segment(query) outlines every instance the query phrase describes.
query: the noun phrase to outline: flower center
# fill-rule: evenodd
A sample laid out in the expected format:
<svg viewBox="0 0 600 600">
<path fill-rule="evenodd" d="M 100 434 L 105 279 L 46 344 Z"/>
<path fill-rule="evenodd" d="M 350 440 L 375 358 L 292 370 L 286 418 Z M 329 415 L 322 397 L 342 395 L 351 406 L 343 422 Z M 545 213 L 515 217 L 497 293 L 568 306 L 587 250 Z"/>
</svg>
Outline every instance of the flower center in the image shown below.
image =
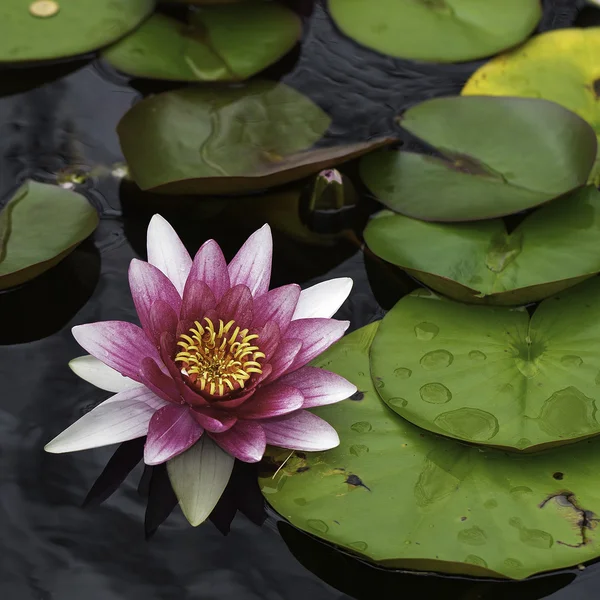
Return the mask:
<svg viewBox="0 0 600 600">
<path fill-rule="evenodd" d="M 229 392 L 244 388 L 245 382 L 255 373 L 262 374 L 262 368 L 259 359 L 266 357 L 255 343 L 258 338 L 256 334 L 248 335 L 248 329 L 242 329 L 232 320 L 225 324 L 220 319 L 217 328 L 210 318 L 204 317 L 204 327 L 197 320 L 187 334 L 181 335 L 177 345 L 183 349 L 175 356 L 175 361 L 180 364 L 182 374 L 188 382 L 202 391 L 206 391 L 211 395 L 222 396 Z"/>
</svg>

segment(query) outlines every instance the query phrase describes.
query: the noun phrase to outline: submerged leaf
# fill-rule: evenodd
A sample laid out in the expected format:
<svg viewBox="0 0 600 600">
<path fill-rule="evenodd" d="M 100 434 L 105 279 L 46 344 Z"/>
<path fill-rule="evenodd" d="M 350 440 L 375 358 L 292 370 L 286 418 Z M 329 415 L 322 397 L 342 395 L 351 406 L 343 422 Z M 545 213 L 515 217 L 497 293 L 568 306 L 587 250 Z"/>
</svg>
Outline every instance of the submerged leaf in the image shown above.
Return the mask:
<svg viewBox="0 0 600 600">
<path fill-rule="evenodd" d="M 12 197 L 0 213 L 0 290 L 21 284 L 36 277 L 58 263 L 95 230 L 98 222 L 98 214 L 85 198 L 79 194 L 52 185 L 28 181 Z"/>
<path fill-rule="evenodd" d="M 600 487 L 593 475 L 599 468 L 600 438 L 537 454 L 517 456 L 500 451 L 473 447 L 427 433 L 391 412 L 378 396 L 389 384 L 374 386 L 369 375 L 369 349 L 379 323 L 374 323 L 343 338 L 319 358 L 318 365 L 341 374 L 358 386 L 362 397 L 313 410 L 338 430 L 341 446 L 327 452 L 296 454 L 284 463 L 289 454 L 270 447 L 265 460 L 270 469 L 258 480 L 267 502 L 295 526 L 380 566 L 471 575 L 523 579 L 536 573 L 577 565 L 598 557 L 597 516 L 600 512 Z M 395 375 L 399 381 L 411 381 L 406 370 Z M 424 337 L 432 335 L 433 327 L 422 327 Z M 394 354 L 406 339 L 397 336 Z"/>
<path fill-rule="evenodd" d="M 124 116 L 118 126 L 120 141 L 134 180 L 143 189 L 157 192 L 183 194 L 218 194 L 239 193 L 271 187 L 295 180 L 363 154 L 371 149 L 390 143 L 389 137 L 348 145 L 310 149 L 322 136 L 329 125 L 331 119 L 310 100 L 284 84 L 254 80 L 243 86 L 219 89 L 187 88 L 161 94 L 148 98 L 137 104 Z"/>
</svg>

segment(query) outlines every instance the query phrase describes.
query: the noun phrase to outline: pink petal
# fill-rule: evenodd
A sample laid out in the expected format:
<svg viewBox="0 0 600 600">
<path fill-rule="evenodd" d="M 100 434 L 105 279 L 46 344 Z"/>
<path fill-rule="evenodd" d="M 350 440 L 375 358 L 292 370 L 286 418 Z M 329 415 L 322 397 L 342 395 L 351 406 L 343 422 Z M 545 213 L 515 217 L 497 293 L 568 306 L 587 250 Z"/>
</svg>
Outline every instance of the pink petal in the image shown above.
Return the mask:
<svg viewBox="0 0 600 600">
<path fill-rule="evenodd" d="M 178 388 L 185 402 L 191 406 L 196 407 L 207 407 L 209 404 L 205 398 L 191 389 L 183 380 L 179 379 L 177 383 Z"/>
<path fill-rule="evenodd" d="M 270 374 L 265 380 L 265 382 L 271 382 L 276 380 L 288 370 L 294 362 L 295 358 L 302 347 L 302 342 L 297 339 L 285 339 L 278 345 L 277 350 L 270 360 L 270 363 L 272 370 Z"/>
<path fill-rule="evenodd" d="M 134 324 L 120 321 L 108 321 L 81 325 L 73 327 L 72 332 L 77 342 L 86 350 L 105 364 L 113 368 L 122 374 L 136 381 L 141 382 L 139 373 L 142 360 L 148 356 L 160 362 L 159 355 L 156 348 L 152 345 L 142 329 Z"/>
<path fill-rule="evenodd" d="M 236 414 L 243 419 L 264 419 L 284 415 L 299 409 L 303 406 L 304 398 L 298 389 L 277 382 L 273 384 L 258 388 L 251 398 L 244 403 L 236 410 Z"/>
<path fill-rule="evenodd" d="M 304 403 L 302 408 L 307 408 L 331 404 L 335 403 L 348 398 L 357 391 L 356 386 L 337 374 L 315 367 L 306 366 L 281 378 L 278 382 L 298 389 L 304 397 Z"/>
<path fill-rule="evenodd" d="M 263 328 L 257 331 L 259 337 L 254 341 L 261 351 L 266 355 L 265 361 L 270 361 L 271 357 L 273 357 L 280 343 L 280 335 L 279 328 L 275 322 L 269 320 Z"/>
<path fill-rule="evenodd" d="M 228 430 L 235 425 L 237 418 L 219 410 L 208 407 L 198 407 L 192 411 L 192 415 L 205 430 L 212 433 L 221 433 Z"/>
<path fill-rule="evenodd" d="M 302 410 L 291 415 L 268 421 L 261 422 L 266 435 L 267 443 L 271 445 L 302 451 L 323 451 L 339 446 L 339 438 L 335 429 L 324 420 L 309 412 Z"/>
<path fill-rule="evenodd" d="M 291 322 L 286 333 L 286 338 L 299 339 L 302 343 L 302 348 L 296 357 L 292 366 L 288 371 L 295 370 L 304 365 L 323 352 L 334 343 L 342 337 L 349 325 L 349 321 L 338 321 L 333 319 L 319 318 L 302 319 Z"/>
<path fill-rule="evenodd" d="M 206 283 L 218 301 L 230 287 L 229 275 L 225 259 L 221 250 L 216 241 L 209 240 L 201 246 L 196 255 L 193 262 L 186 287 L 195 281 L 202 281 Z"/>
<path fill-rule="evenodd" d="M 181 396 L 177 387 L 173 379 L 163 372 L 152 358 L 146 358 L 142 360 L 140 375 L 144 384 L 158 396 L 164 400 L 177 403 L 181 403 Z"/>
<path fill-rule="evenodd" d="M 202 435 L 203 429 L 191 416 L 189 407 L 183 406 L 170 405 L 162 408 L 156 412 L 150 420 L 147 437 L 144 449 L 144 462 L 148 465 L 155 465 L 163 463 L 180 454 L 192 446 Z"/>
<path fill-rule="evenodd" d="M 157 214 L 152 217 L 149 225 L 147 235 L 147 246 L 148 262 L 159 269 L 173 284 L 181 297 L 192 263 L 191 257 L 173 228 L 164 218 Z"/>
<path fill-rule="evenodd" d="M 129 282 L 134 303 L 143 329 L 151 334 L 150 310 L 154 302 L 161 300 L 167 303 L 178 315 L 180 311 L 181 299 L 177 290 L 168 278 L 157 268 L 150 264 L 133 258 L 129 266 Z"/>
<path fill-rule="evenodd" d="M 265 224 L 262 228 L 252 234 L 244 244 L 229 264 L 228 269 L 231 286 L 242 284 L 247 286 L 255 298 L 268 291 L 271 274 L 272 254 L 272 237 L 269 225 Z"/>
<path fill-rule="evenodd" d="M 216 300 L 214 295 L 207 283 L 203 281 L 192 281 L 187 284 L 184 294 L 181 310 L 181 320 L 192 323 L 197 320 L 203 324 L 202 320 L 208 311 L 214 309 L 216 305 Z"/>
<path fill-rule="evenodd" d="M 217 434 L 213 433 L 209 435 L 224 451 L 244 462 L 254 463 L 261 460 L 266 447 L 266 441 L 265 434 L 260 424 L 253 421 L 238 421 L 231 429 L 226 432 Z"/>
<path fill-rule="evenodd" d="M 252 324 L 254 328 L 262 327 L 269 321 L 273 321 L 278 325 L 281 334 L 284 334 L 290 322 L 300 295 L 300 287 L 295 284 L 292 284 L 276 288 L 255 299 L 254 304 L 254 319 Z"/>
<path fill-rule="evenodd" d="M 181 379 L 181 374 L 180 369 L 174 361 L 173 358 L 175 355 L 178 348 L 176 345 L 176 340 L 174 335 L 168 332 L 164 332 L 161 336 L 160 341 L 160 347 L 159 351 L 162 362 L 166 367 L 173 380 L 177 381 Z"/>
<path fill-rule="evenodd" d="M 222 319 L 224 323 L 234 320 L 236 325 L 243 329 L 249 328 L 252 322 L 253 314 L 253 299 L 249 289 L 244 285 L 235 285 L 225 293 L 215 309 L 219 319 Z"/>
<path fill-rule="evenodd" d="M 302 291 L 293 316 L 293 320 L 308 318 L 329 318 L 334 315 L 349 295 L 353 285 L 352 279 L 348 278 L 338 278 L 319 283 Z"/>
<path fill-rule="evenodd" d="M 158 349 L 160 345 L 160 338 L 163 332 L 167 332 L 172 333 L 176 331 L 178 320 L 177 315 L 171 306 L 162 300 L 156 300 L 151 306 L 149 316 L 149 321 L 147 333 Z"/>
<path fill-rule="evenodd" d="M 56 437 L 45 446 L 45 450 L 52 453 L 60 453 L 76 451 L 99 447 L 129 440 L 145 436 L 148 430 L 148 425 L 154 413 L 167 404 L 143 386 L 138 387 L 118 393 L 102 403 L 86 414 Z"/>
</svg>

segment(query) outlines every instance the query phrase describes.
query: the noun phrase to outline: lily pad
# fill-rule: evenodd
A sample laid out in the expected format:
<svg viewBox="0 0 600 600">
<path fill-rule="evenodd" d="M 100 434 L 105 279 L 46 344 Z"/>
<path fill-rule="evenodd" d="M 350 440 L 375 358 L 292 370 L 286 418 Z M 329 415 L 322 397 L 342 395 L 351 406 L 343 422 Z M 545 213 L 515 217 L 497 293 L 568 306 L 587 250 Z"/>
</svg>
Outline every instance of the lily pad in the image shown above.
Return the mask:
<svg viewBox="0 0 600 600">
<path fill-rule="evenodd" d="M 509 234 L 502 219 L 458 224 L 429 223 L 384 211 L 370 221 L 364 233 L 367 245 L 376 255 L 391 263 L 400 267 L 430 287 L 452 298 L 466 302 L 509 305 L 522 304 L 539 300 L 572 286 L 600 271 L 600 193 L 591 185 L 552 202 L 529 215 Z"/>
<path fill-rule="evenodd" d="M 329 10 L 334 21 L 344 33 L 358 42 L 382 53 L 401 58 L 447 63 L 473 60 L 491 55 L 520 43 L 532 33 L 541 17 L 542 11 L 539 0 L 487 0 L 483 3 L 470 0 L 380 0 L 374 3 L 361 0 L 329 0 Z"/>
<path fill-rule="evenodd" d="M 28 180 L 14 195 L 0 213 L 0 290 L 19 285 L 36 277 L 58 263 L 94 231 L 98 223 L 98 214 L 84 197 L 79 194 L 51 185 Z"/>
<path fill-rule="evenodd" d="M 301 20 L 293 11 L 276 3 L 260 1 L 223 6 L 208 7 L 192 14 L 188 24 L 158 13 L 154 15 L 133 33 L 104 51 L 103 57 L 117 69 L 135 77 L 151 78 L 180 81 L 234 81 L 248 78 L 269 66 L 288 52 L 298 42 L 302 29 Z"/>
<path fill-rule="evenodd" d="M 600 52 L 600 27 L 561 29 L 537 35 L 515 50 L 492 59 L 477 70 L 467 82 L 462 91 L 464 95 L 518 96 L 551 100 L 571 110 L 587 121 L 600 137 L 600 106 L 598 102 L 600 87 L 600 72 L 596 58 Z"/>
<path fill-rule="evenodd" d="M 596 154 L 597 144 L 593 130 L 582 118 L 552 102 L 540 99 L 481 97 L 451 97 L 428 100 L 406 111 L 400 121 L 403 127 L 438 150 L 441 158 L 411 152 L 393 151 L 374 153 L 361 160 L 360 172 L 365 184 L 389 209 L 420 219 L 438 221 L 460 221 L 493 218 L 531 208 L 585 184 L 592 168 Z"/>
<path fill-rule="evenodd" d="M 596 515 L 600 513 L 600 487 L 595 476 L 599 468 L 600 438 L 534 455 L 516 455 L 491 449 L 476 448 L 426 433 L 390 411 L 379 398 L 369 376 L 369 348 L 378 328 L 377 322 L 347 336 L 320 357 L 317 365 L 337 372 L 357 385 L 361 393 L 344 402 L 313 410 L 337 429 L 341 442 L 337 449 L 319 453 L 291 453 L 269 447 L 266 460 L 271 468 L 259 481 L 263 494 L 275 510 L 300 529 L 350 551 L 363 559 L 387 567 L 522 579 L 536 573 L 584 563 L 600 556 Z M 405 341 L 401 337 L 393 351 Z"/>
<path fill-rule="evenodd" d="M 464 441 L 524 451 L 573 442 L 600 433 L 596 403 L 600 398 L 600 279 L 595 278 L 542 302 L 530 319 L 526 310 L 495 307 L 474 307 L 417 292 L 400 300 L 384 318 L 371 350 L 371 371 L 380 395 L 393 410 L 422 428 Z"/>
<path fill-rule="evenodd" d="M 0 21 L 6 24 L 0 37 L 0 62 L 10 63 L 64 58 L 93 51 L 114 42 L 134 29 L 151 14 L 155 4 L 153 0 L 33 0 L 3 0 L 0 4 Z"/>
<path fill-rule="evenodd" d="M 186 88 L 153 96 L 138 103 L 122 119 L 117 127 L 122 149 L 129 165 L 131 175 L 141 189 L 162 193 L 187 194 L 219 194 L 240 193 L 271 187 L 299 179 L 363 154 L 370 150 L 392 142 L 390 138 L 375 139 L 367 142 L 307 150 L 323 136 L 331 120 L 321 109 L 300 93 L 281 83 L 254 80 L 244 86 L 218 89 Z"/>
</svg>

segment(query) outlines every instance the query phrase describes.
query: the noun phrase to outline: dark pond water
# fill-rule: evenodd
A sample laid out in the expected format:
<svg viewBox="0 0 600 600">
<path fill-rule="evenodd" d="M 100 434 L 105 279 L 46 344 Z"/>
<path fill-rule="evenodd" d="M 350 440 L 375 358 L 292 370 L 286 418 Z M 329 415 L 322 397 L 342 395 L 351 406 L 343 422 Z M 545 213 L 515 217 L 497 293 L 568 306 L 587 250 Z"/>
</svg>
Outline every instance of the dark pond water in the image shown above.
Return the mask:
<svg viewBox="0 0 600 600">
<path fill-rule="evenodd" d="M 229 258 L 257 225 L 247 213 L 232 219 L 204 208 L 198 199 L 158 198 L 145 194 L 119 177 L 120 150 L 114 126 L 135 100 L 156 88 L 140 82 L 130 82 L 91 58 L 54 66 L 0 70 L 0 204 L 27 177 L 50 182 L 70 171 L 90 174 L 78 187 L 102 215 L 98 231 L 61 264 L 31 284 L 0 295 L 0 593 L 6 600 L 185 600 L 189 599 L 250 600 L 297 600 L 386 599 L 423 596 L 436 598 L 592 600 L 600 595 L 600 566 L 590 566 L 519 583 L 484 581 L 378 570 L 336 551 L 285 524 L 271 513 L 261 528 L 243 514 L 237 515 L 226 538 L 210 523 L 193 530 L 176 509 L 149 542 L 144 541 L 144 499 L 138 491 L 139 466 L 113 496 L 99 507 L 80 508 L 86 493 L 112 454 L 112 448 L 58 456 L 43 453 L 44 443 L 107 395 L 78 380 L 67 367 L 68 360 L 83 353 L 69 333 L 72 325 L 108 319 L 136 320 L 125 274 L 130 259 L 144 255 L 144 232 L 152 213 L 159 211 L 175 225 L 192 253 L 210 236 L 219 240 Z M 308 21 L 302 46 L 269 73 L 308 95 L 334 118 L 327 136 L 337 140 L 363 140 L 374 135 L 395 132 L 393 117 L 407 106 L 430 97 L 457 93 L 477 64 L 439 66 L 414 64 L 381 56 L 358 47 L 335 31 L 320 4 L 298 2 Z M 303 284 L 334 275 L 349 275 L 355 279 L 355 291 L 341 311 L 355 329 L 381 316 L 382 310 L 413 285 L 410 281 L 383 282 L 376 267 L 369 263 L 369 277 L 357 245 L 344 240 L 326 252 L 276 234 L 273 286 L 295 281 Z M 598 13 L 573 0 L 546 0 L 541 30 L 597 23 Z M 244 507 L 253 520 L 260 520 L 256 505 Z"/>
</svg>

